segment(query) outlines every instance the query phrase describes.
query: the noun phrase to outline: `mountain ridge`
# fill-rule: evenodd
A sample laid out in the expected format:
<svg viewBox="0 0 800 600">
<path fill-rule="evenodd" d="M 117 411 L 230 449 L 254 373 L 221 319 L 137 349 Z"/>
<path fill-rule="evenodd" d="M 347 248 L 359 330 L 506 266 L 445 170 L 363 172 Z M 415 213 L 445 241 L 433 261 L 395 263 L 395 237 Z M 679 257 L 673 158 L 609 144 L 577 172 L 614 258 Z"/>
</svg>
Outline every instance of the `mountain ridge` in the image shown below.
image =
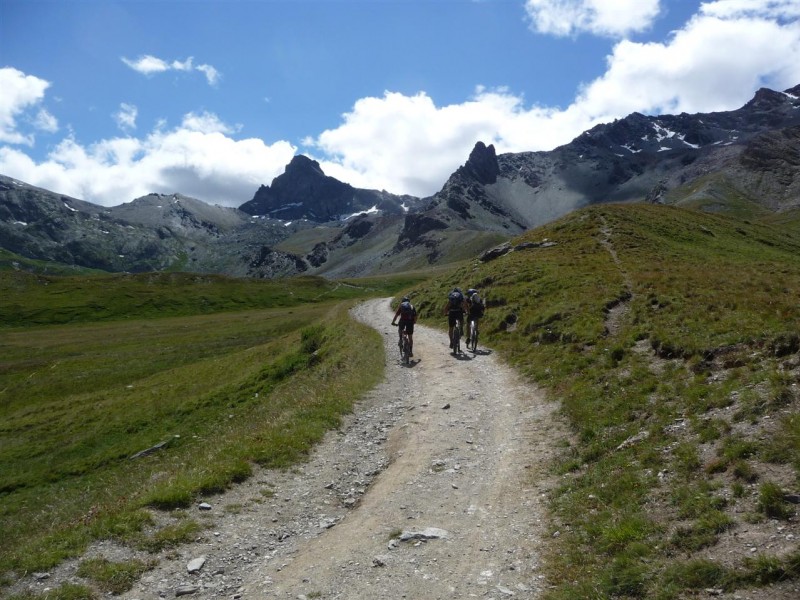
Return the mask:
<svg viewBox="0 0 800 600">
<path fill-rule="evenodd" d="M 183 270 L 253 277 L 276 277 L 304 273 L 333 277 L 366 275 L 464 259 L 465 246 L 476 254 L 503 240 L 593 203 L 642 201 L 724 209 L 732 194 L 773 212 L 800 206 L 800 84 L 780 93 L 763 87 L 741 108 L 725 112 L 648 116 L 634 112 L 624 118 L 596 126 L 554 150 L 497 154 L 494 145 L 477 141 L 466 162 L 451 175 L 436 194 L 425 198 L 357 188 L 325 174 L 317 161 L 298 154 L 270 185 L 261 185 L 252 198 L 237 209 L 217 206 L 178 194 L 150 194 L 109 209 L 0 176 L 0 231 L 3 248 L 26 257 L 112 271 Z"/>
</svg>

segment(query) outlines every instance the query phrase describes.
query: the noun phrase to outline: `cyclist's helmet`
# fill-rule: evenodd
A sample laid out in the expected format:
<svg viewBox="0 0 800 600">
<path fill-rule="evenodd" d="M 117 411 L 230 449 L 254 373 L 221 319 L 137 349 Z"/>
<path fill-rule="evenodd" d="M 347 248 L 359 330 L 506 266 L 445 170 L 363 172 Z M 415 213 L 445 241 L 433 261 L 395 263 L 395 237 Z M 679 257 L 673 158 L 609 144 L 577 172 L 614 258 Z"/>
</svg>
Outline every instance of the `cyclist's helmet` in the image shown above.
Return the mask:
<svg viewBox="0 0 800 600">
<path fill-rule="evenodd" d="M 467 297 L 470 298 L 475 294 L 478 293 L 478 290 L 473 288 L 471 288 L 467 290 Z"/>
<path fill-rule="evenodd" d="M 462 293 L 461 289 L 459 287 L 455 287 L 454 290 L 455 292 Z"/>
<path fill-rule="evenodd" d="M 409 302 L 410 300 L 411 299 L 407 296 L 404 296 L 401 301 L 402 302 Z"/>
</svg>

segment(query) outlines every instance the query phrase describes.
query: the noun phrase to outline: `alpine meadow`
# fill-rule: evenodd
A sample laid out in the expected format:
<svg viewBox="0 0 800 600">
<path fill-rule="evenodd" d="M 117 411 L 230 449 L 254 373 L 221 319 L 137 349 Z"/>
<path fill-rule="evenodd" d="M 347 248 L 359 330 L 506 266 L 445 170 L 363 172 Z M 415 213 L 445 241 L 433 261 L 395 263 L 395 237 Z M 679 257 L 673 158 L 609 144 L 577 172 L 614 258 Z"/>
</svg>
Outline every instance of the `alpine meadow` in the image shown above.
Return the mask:
<svg viewBox="0 0 800 600">
<path fill-rule="evenodd" d="M 354 423 L 365 397 L 391 378 L 465 379 L 472 366 L 491 355 L 512 368 L 534 403 L 539 389 L 566 435 L 530 439 L 525 428 L 502 433 L 548 452 L 545 466 L 512 483 L 544 507 L 541 530 L 522 550 L 477 544 L 486 561 L 468 588 L 442 565 L 456 565 L 462 545 L 480 535 L 482 506 L 451 506 L 462 530 L 442 533 L 423 510 L 403 505 L 408 521 L 429 528 L 406 535 L 405 523 L 384 523 L 357 538 L 380 540 L 371 562 L 345 565 L 363 580 L 387 582 L 396 567 L 423 599 L 430 584 L 450 585 L 451 595 L 567 599 L 796 598 L 800 585 L 800 112 L 800 85 L 783 92 L 762 89 L 738 111 L 647 118 L 639 113 L 590 130 L 554 151 L 499 154 L 482 141 L 436 195 L 423 199 L 355 188 L 326 175 L 314 160 L 296 156 L 283 173 L 237 210 L 178 195 L 153 194 L 108 209 L 0 175 L 0 592 L 13 600 L 70 600 L 120 596 L 260 597 L 255 584 L 224 582 L 231 567 L 188 571 L 182 547 L 227 542 L 198 506 L 254 480 L 254 473 L 283 473 L 299 478 L 323 441 L 358 431 L 387 458 L 380 469 L 353 467 L 342 520 L 314 514 L 315 527 L 272 530 L 269 548 L 242 543 L 243 570 L 267 587 L 311 542 L 353 523 L 383 470 L 408 458 L 396 448 L 424 433 L 433 413 L 447 425 L 433 434 L 459 455 L 451 462 L 433 456 L 418 479 L 453 476 L 452 491 L 471 478 L 469 456 L 504 449 L 448 440 L 468 427 L 456 418 L 456 401 L 397 393 L 377 401 L 402 406 L 403 422 Z M 354 319 L 351 310 L 367 300 L 405 297 L 415 304 L 420 327 L 441 333 L 440 354 L 449 361 L 434 373 L 425 370 L 433 361 L 415 344 L 411 364 L 395 364 L 396 338 Z M 486 305 L 478 351 L 447 354 L 445 300 L 454 287 L 478 289 Z M 273 524 L 281 512 L 312 501 L 265 483 L 243 509 Z M 442 560 L 393 559 L 404 549 L 443 547 Z M 515 536 L 529 504 L 509 510 L 504 540 Z M 327 590 L 322 583 L 297 597 L 348 598 L 348 589 Z M 449 499 L 419 492 L 419 501 L 444 506 Z M 327 480 L 311 486 L 313 497 L 337 487 Z M 299 545 L 270 563 L 287 538 Z M 301 578 L 300 584 L 316 585 L 321 566 Z M 109 547 L 125 549 L 127 558 L 103 553 Z M 512 590 L 503 577 L 526 578 Z M 483 400 L 466 394 L 463 406 Z"/>
</svg>

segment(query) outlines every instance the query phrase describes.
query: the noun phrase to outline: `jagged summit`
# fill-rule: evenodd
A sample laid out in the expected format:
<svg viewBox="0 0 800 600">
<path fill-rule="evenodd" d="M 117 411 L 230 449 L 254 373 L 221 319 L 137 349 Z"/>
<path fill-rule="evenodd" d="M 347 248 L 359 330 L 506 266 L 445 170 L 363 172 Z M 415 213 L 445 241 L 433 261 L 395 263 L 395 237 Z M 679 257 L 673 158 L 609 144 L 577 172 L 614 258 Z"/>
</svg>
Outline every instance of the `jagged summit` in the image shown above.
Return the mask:
<svg viewBox="0 0 800 600">
<path fill-rule="evenodd" d="M 484 142 L 478 141 L 472 151 L 466 164 L 458 170 L 462 170 L 481 184 L 487 185 L 495 183 L 500 171 L 494 145 L 486 146 Z"/>
<path fill-rule="evenodd" d="M 359 189 L 325 174 L 318 162 L 302 155 L 296 155 L 285 168 L 285 172 L 274 179 L 271 185 L 261 185 L 252 199 L 240 206 L 240 210 L 252 215 L 263 215 L 285 220 L 305 219 L 319 223 L 341 220 L 362 212 L 381 212 L 385 214 L 402 214 L 419 199 L 408 196 L 401 196 L 382 191 Z"/>
</svg>

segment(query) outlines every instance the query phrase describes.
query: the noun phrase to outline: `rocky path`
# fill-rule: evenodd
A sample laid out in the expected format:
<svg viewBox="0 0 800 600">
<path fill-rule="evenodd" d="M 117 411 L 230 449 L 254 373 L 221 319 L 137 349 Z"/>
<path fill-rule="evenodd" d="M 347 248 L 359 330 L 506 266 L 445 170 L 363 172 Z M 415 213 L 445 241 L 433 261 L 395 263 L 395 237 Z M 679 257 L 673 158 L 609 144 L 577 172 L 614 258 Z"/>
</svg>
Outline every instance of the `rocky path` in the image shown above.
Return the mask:
<svg viewBox="0 0 800 600">
<path fill-rule="evenodd" d="M 377 329 L 384 336 L 388 355 L 385 381 L 357 403 L 355 411 L 338 431 L 329 433 L 305 464 L 289 472 L 263 471 L 225 495 L 209 498 L 191 514 L 209 527 L 196 542 L 162 553 L 157 566 L 121 597 L 142 600 L 186 595 L 191 598 L 386 599 L 536 598 L 545 585 L 538 552 L 545 530 L 543 517 L 548 486 L 546 467 L 563 435 L 553 413 L 555 408 L 485 350 L 456 357 L 448 352 L 445 333 L 417 325 L 412 366 L 400 365 L 388 299 L 358 305 L 353 316 Z M 100 543 L 91 553 L 114 560 L 124 559 L 124 550 Z"/>
<path fill-rule="evenodd" d="M 418 325 L 415 335 L 415 357 L 411 367 L 400 366 L 395 343 L 397 330 L 391 326 L 388 300 L 359 305 L 354 316 L 378 329 L 386 337 L 388 361 L 386 381 L 366 400 L 366 405 L 395 404 L 397 417 L 386 431 L 385 442 L 388 464 L 350 512 L 337 525 L 303 544 L 291 558 L 258 566 L 247 587 L 257 597 L 295 598 L 308 597 L 353 599 L 506 597 L 533 598 L 544 583 L 538 571 L 537 549 L 543 532 L 543 467 L 554 447 L 551 407 L 534 390 L 523 385 L 488 352 L 469 353 L 458 358 L 448 353 L 445 334 Z M 331 449 L 323 446 L 314 460 L 332 460 Z"/>
</svg>

